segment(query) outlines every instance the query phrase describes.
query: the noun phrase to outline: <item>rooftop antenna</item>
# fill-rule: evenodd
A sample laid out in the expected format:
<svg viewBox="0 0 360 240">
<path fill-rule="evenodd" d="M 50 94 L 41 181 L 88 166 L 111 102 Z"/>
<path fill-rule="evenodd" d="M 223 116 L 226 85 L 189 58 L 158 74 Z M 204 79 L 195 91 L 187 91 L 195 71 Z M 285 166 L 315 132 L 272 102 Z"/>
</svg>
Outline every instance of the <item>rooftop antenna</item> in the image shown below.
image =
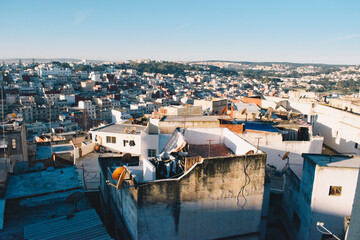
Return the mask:
<svg viewBox="0 0 360 240">
<path fill-rule="evenodd" d="M 257 141 L 257 145 L 256 154 L 258 152 L 259 148 L 259 140 L 263 138 L 261 137 L 256 137 Z"/>
<path fill-rule="evenodd" d="M 244 113 L 246 118 L 245 119 L 246 123 L 247 121 L 247 117 L 248 113 L 247 115 L 247 109 L 245 108 L 241 111 L 241 115 L 244 115 Z"/>
<path fill-rule="evenodd" d="M 73 211 L 76 212 L 77 212 L 77 202 L 79 202 L 83 197 L 83 196 L 82 192 L 76 191 L 78 192 L 75 192 L 71 194 L 66 198 L 65 202 L 69 204 L 73 204 Z"/>
<path fill-rule="evenodd" d="M 205 140 L 209 142 L 208 156 L 210 159 L 211 155 L 211 142 L 215 140 L 210 139 L 209 140 Z"/>
</svg>

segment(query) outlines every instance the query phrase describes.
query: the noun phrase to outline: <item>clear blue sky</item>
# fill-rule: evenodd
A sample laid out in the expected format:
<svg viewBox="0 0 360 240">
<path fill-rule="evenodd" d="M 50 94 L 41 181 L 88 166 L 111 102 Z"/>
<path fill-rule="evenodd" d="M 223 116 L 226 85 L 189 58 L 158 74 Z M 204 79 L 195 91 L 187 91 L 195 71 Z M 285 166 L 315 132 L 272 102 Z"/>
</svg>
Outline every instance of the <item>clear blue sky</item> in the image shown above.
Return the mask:
<svg viewBox="0 0 360 240">
<path fill-rule="evenodd" d="M 86 1 L 74 0 L 70 1 L 34 0 L 0 0 L 0 58 L 79 58 L 109 60 L 145 59 L 170 60 L 209 60 L 213 59 L 247 61 L 281 61 L 346 64 L 360 64 L 360 1 L 304 0 L 264 0 L 260 1 L 254 0 L 176 0 L 157 1 L 147 0 L 108 0 Z"/>
</svg>

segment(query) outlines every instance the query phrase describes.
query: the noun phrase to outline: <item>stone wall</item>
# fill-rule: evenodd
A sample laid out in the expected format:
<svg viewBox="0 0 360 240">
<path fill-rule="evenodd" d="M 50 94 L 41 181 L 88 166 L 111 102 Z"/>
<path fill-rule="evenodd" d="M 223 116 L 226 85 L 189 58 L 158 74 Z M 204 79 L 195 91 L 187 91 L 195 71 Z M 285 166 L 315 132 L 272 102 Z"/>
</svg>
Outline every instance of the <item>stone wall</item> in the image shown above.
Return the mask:
<svg viewBox="0 0 360 240">
<path fill-rule="evenodd" d="M 256 155 L 224 157 L 204 159 L 203 163 L 197 163 L 184 175 L 177 179 L 166 179 L 140 184 L 137 189 L 124 187 L 117 192 L 113 192 L 121 212 L 123 212 L 125 221 L 134 239 L 212 239 L 250 234 L 258 235 L 260 230 L 261 212 L 263 199 L 266 155 L 261 153 Z M 244 198 L 241 194 L 240 190 L 245 183 L 244 167 L 248 166 L 246 171 L 251 181 L 244 188 Z M 136 184 L 133 178 L 128 184 Z M 136 201 L 137 210 L 133 209 Z M 133 212 L 137 212 L 137 216 L 135 217 Z M 240 198 L 236 198 L 240 192 Z"/>
</svg>

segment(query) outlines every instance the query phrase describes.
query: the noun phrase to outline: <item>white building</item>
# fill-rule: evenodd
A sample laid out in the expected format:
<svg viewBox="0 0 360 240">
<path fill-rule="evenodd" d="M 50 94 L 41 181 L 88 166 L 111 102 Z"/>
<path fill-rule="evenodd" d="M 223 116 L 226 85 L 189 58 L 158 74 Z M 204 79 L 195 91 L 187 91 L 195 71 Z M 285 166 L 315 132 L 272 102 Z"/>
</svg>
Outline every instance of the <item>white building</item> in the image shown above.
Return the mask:
<svg viewBox="0 0 360 240">
<path fill-rule="evenodd" d="M 48 132 L 49 130 L 44 123 L 40 122 L 36 122 L 34 123 L 26 123 L 26 129 L 28 137 L 32 135 L 39 135 L 43 133 Z"/>
<path fill-rule="evenodd" d="M 86 100 L 84 101 L 79 101 L 78 103 L 78 107 L 87 111 L 88 115 L 90 119 L 95 119 L 96 117 L 96 109 L 94 105 L 93 105 L 91 100 Z"/>
<path fill-rule="evenodd" d="M 75 104 L 75 94 L 61 94 L 59 98 L 61 100 L 67 100 L 68 104 Z"/>
<path fill-rule="evenodd" d="M 288 100 L 283 102 L 291 108 L 302 113 L 306 121 L 313 125 L 313 135 L 320 135 L 324 137 L 324 145 L 340 153 L 360 155 L 360 115 L 331 107 L 323 103 L 295 100 Z M 265 97 L 270 101 L 263 101 L 262 107 L 270 106 L 270 102 L 274 103 L 285 100 L 281 98 L 277 98 Z M 263 106 L 265 102 L 268 106 Z"/>
<path fill-rule="evenodd" d="M 360 221 L 360 172 L 359 170 L 359 175 L 358 177 L 356 191 L 354 201 L 353 208 L 351 213 L 350 224 L 347 230 L 347 239 L 345 236 L 344 240 L 360 239 L 360 227 L 359 229 Z"/>
<path fill-rule="evenodd" d="M 42 77 L 50 75 L 70 76 L 71 76 L 71 70 L 67 68 L 64 68 L 52 67 L 50 68 L 39 68 L 39 73 L 40 77 Z"/>
<path fill-rule="evenodd" d="M 97 82 L 102 82 L 101 75 L 100 73 L 92 72 L 89 74 L 89 77 L 92 81 Z"/>
<path fill-rule="evenodd" d="M 290 152 L 289 159 L 291 165 L 297 165 L 301 167 L 303 163 L 303 159 L 301 155 L 304 153 L 311 153 L 320 154 L 322 151 L 323 142 L 324 138 L 320 136 L 313 136 L 311 125 L 305 123 L 299 124 L 281 124 L 274 126 L 273 125 L 261 122 L 247 122 L 243 122 L 243 128 L 241 125 L 221 124 L 222 127 L 226 127 L 235 132 L 240 136 L 254 145 L 260 146 L 258 148 L 267 154 L 267 164 L 274 165 L 279 171 L 285 166 L 286 162 L 282 160 L 282 156 L 287 152 Z"/>
<path fill-rule="evenodd" d="M 95 86 L 95 82 L 90 80 L 85 81 L 81 82 L 81 87 L 83 91 L 93 91 L 93 87 Z"/>
<path fill-rule="evenodd" d="M 154 152 L 158 155 L 159 141 L 159 137 L 157 133 L 150 132 L 150 126 L 146 126 L 126 124 L 108 124 L 110 125 L 103 126 L 90 130 L 89 132 L 92 136 L 93 142 L 105 147 L 110 150 L 116 152 L 128 153 L 138 155 L 142 158 L 147 158 L 152 156 Z"/>
<path fill-rule="evenodd" d="M 350 215 L 352 210 L 358 177 L 360 164 L 360 160 L 359 156 L 338 155 L 303 154 L 304 160 L 304 164 L 302 168 L 291 168 L 287 171 L 282 204 L 283 215 L 281 219 L 287 232 L 291 239 L 304 239 L 319 240 L 327 238 L 317 230 L 317 222 L 325 223 L 323 225 L 337 236 L 342 238 L 344 231 L 344 218 Z M 319 230 L 325 231 L 320 226 Z"/>
<path fill-rule="evenodd" d="M 129 120 L 129 119 L 133 117 L 125 111 L 127 110 L 117 109 L 113 109 L 111 110 L 112 118 L 112 123 L 122 123 Z"/>
</svg>

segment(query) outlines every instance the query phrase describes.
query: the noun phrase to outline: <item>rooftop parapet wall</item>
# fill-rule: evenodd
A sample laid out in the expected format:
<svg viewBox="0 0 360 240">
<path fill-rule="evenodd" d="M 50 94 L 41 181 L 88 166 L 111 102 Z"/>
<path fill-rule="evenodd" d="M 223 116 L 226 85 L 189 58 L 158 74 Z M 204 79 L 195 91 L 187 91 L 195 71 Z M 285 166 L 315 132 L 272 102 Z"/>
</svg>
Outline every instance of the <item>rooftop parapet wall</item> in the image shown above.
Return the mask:
<svg viewBox="0 0 360 240">
<path fill-rule="evenodd" d="M 266 154 L 253 154 L 255 155 L 223 157 L 205 159 L 201 162 L 195 164 L 185 174 L 178 178 L 152 181 L 138 184 L 135 177 L 127 174 L 125 183 L 118 192 L 115 188 L 111 188 L 112 196 L 117 204 L 119 211 L 123 213 L 126 224 L 134 239 L 146 239 L 150 237 L 154 239 L 204 239 L 234 236 L 245 234 L 257 234 L 259 230 L 264 188 L 265 166 Z M 240 191 L 245 184 L 246 175 L 244 171 L 244 166 L 251 181 L 243 188 L 245 199 Z M 137 188 L 128 186 L 136 184 Z"/>
</svg>

